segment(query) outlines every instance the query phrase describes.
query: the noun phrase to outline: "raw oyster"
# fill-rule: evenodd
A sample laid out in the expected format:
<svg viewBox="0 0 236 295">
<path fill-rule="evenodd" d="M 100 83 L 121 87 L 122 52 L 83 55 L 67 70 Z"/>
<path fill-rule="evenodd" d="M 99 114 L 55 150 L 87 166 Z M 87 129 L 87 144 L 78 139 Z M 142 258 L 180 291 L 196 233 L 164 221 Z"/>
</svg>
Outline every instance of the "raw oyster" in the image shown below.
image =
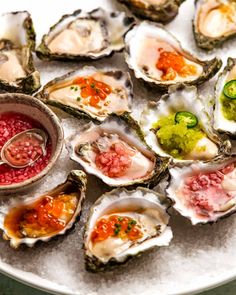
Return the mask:
<svg viewBox="0 0 236 295">
<path fill-rule="evenodd" d="M 14 199 L 12 203 L 4 208 L 1 208 L 0 223 L 0 228 L 3 232 L 4 239 L 9 240 L 12 247 L 17 248 L 21 243 L 31 247 L 38 241 L 47 241 L 56 236 L 64 234 L 73 225 L 80 213 L 83 200 L 84 200 L 87 181 L 85 173 L 79 170 L 72 170 L 68 176 L 66 182 L 41 196 L 38 196 L 30 199 Z"/>
<path fill-rule="evenodd" d="M 120 3 L 124 4 L 136 15 L 142 18 L 148 19 L 154 21 L 162 23 L 167 23 L 171 21 L 178 13 L 179 6 L 181 5 L 184 0 L 118 0 Z"/>
<path fill-rule="evenodd" d="M 93 272 L 107 270 L 116 265 L 125 263 L 129 259 L 138 255 L 157 246 L 168 246 L 172 238 L 172 233 L 171 229 L 168 225 L 169 221 L 169 216 L 167 212 L 169 205 L 167 199 L 153 191 L 143 188 L 138 188 L 130 192 L 122 188 L 111 191 L 101 196 L 95 203 L 90 210 L 90 214 L 85 229 L 84 242 L 86 269 Z M 104 233 L 102 229 L 103 224 L 109 229 Z"/>
<path fill-rule="evenodd" d="M 45 86 L 42 91 L 37 94 L 37 97 L 46 103 L 58 107 L 75 116 L 95 119 L 99 121 L 102 121 L 111 113 L 121 114 L 130 111 L 132 99 L 132 83 L 129 74 L 118 70 L 99 70 L 93 67 L 84 67 L 83 69 L 69 73 L 61 77 L 54 79 Z"/>
<path fill-rule="evenodd" d="M 214 128 L 218 131 L 227 133 L 235 138 L 236 132 L 236 99 L 228 97 L 224 94 L 225 85 L 230 82 L 234 84 L 236 79 L 236 59 L 228 58 L 227 64 L 223 71 L 219 76 L 218 80 L 215 87 L 215 98 L 214 121 Z"/>
<path fill-rule="evenodd" d="M 168 94 L 164 95 L 157 103 L 153 102 L 143 111 L 140 123 L 143 134 L 148 145 L 158 154 L 164 157 L 172 157 L 174 163 L 187 163 L 198 160 L 203 161 L 211 160 L 223 153 L 229 153 L 231 146 L 230 142 L 221 140 L 214 132 L 211 126 L 210 118 L 203 103 L 198 96 L 196 87 L 192 86 L 181 86 L 171 88 Z"/>
<path fill-rule="evenodd" d="M 228 216 L 236 211 L 236 157 L 226 159 L 209 163 L 196 163 L 187 167 L 179 168 L 177 167 L 170 169 L 171 180 L 168 188 L 167 189 L 167 195 L 174 203 L 173 207 L 182 215 L 190 219 L 192 224 L 214 222 L 220 218 Z"/>
<path fill-rule="evenodd" d="M 20 12 L 16 12 L 3 14 L 0 18 L 0 91 L 32 93 L 36 91 L 40 86 L 40 80 L 39 73 L 35 68 L 33 62 L 33 58 L 31 50 L 34 50 L 35 44 L 35 35 L 32 20 L 29 13 L 25 10 Z"/>
<path fill-rule="evenodd" d="M 196 6 L 195 15 L 193 23 L 193 29 L 196 42 L 199 47 L 206 50 L 210 50 L 222 44 L 226 40 L 236 35 L 236 4 L 235 0 L 196 0 Z"/>
<path fill-rule="evenodd" d="M 170 159 L 164 158 L 157 156 L 154 152 L 149 149 L 143 140 L 139 127 L 136 122 L 128 115 L 126 114 L 121 117 L 113 115 L 107 118 L 102 124 L 98 125 L 91 123 L 79 128 L 76 133 L 66 140 L 71 159 L 79 163 L 90 174 L 97 176 L 104 182 L 110 186 L 130 186 L 135 185 L 152 186 L 158 182 L 165 172 Z"/>
<path fill-rule="evenodd" d="M 69 15 L 64 15 L 55 25 L 51 27 L 49 33 L 43 36 L 42 41 L 36 51 L 39 58 L 53 60 L 73 60 L 96 59 L 108 56 L 114 52 L 122 50 L 124 47 L 123 37 L 133 23 L 134 19 L 126 16 L 124 12 L 108 12 L 100 8 L 88 13 L 78 10 Z"/>
<path fill-rule="evenodd" d="M 160 25 L 145 21 L 136 26 L 128 32 L 125 38 L 126 50 L 126 61 L 128 65 L 134 72 L 136 78 L 141 79 L 151 85 L 163 90 L 167 90 L 169 86 L 179 83 L 184 83 L 190 85 L 201 84 L 213 77 L 221 67 L 222 61 L 216 58 L 208 61 L 202 61 L 189 53 L 182 48 L 180 42 Z"/>
</svg>

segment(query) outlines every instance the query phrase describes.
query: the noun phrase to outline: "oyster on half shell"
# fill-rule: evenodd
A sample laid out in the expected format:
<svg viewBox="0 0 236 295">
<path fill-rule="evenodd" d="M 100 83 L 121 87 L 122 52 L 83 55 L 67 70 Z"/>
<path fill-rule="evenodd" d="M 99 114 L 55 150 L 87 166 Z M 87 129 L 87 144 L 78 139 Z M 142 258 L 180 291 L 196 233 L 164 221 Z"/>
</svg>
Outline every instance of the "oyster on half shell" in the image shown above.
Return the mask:
<svg viewBox="0 0 236 295">
<path fill-rule="evenodd" d="M 141 128 L 147 143 L 156 153 L 164 157 L 172 157 L 174 163 L 181 163 L 185 164 L 194 161 L 209 161 L 217 157 L 222 154 L 229 154 L 231 146 L 229 139 L 224 141 L 216 134 L 211 126 L 211 119 L 202 101 L 198 96 L 196 87 L 179 85 L 170 89 L 168 94 L 164 95 L 157 103 L 151 101 L 143 112 L 140 121 Z"/>
<path fill-rule="evenodd" d="M 169 158 L 164 158 L 157 155 L 149 149 L 143 140 L 140 129 L 136 122 L 127 113 L 120 117 L 113 115 L 108 117 L 102 124 L 98 125 L 91 123 L 78 128 L 77 132 L 66 140 L 68 150 L 69 150 L 71 159 L 83 166 L 87 173 L 95 175 L 108 185 L 116 187 L 121 186 L 131 186 L 135 185 L 150 186 L 154 186 L 160 179 L 166 171 L 167 166 L 169 162 Z"/>
<path fill-rule="evenodd" d="M 36 91 L 40 86 L 40 80 L 39 73 L 35 68 L 33 62 L 32 50 L 34 50 L 35 44 L 35 34 L 31 17 L 27 11 L 18 11 L 20 12 L 6 13 L 0 16 L 0 91 L 32 93 Z"/>
<path fill-rule="evenodd" d="M 121 3 L 126 5 L 133 13 L 139 17 L 162 23 L 167 23 L 171 21 L 178 13 L 179 7 L 182 3 L 185 0 L 117 0 Z"/>
<path fill-rule="evenodd" d="M 130 69 L 134 71 L 135 77 L 142 80 L 153 86 L 155 86 L 162 90 L 167 90 L 169 86 L 180 83 L 184 83 L 188 85 L 196 85 L 201 84 L 213 77 L 219 70 L 222 64 L 221 60 L 215 58 L 208 61 L 203 61 L 194 56 L 182 48 L 180 42 L 170 33 L 161 26 L 157 24 L 145 21 L 135 26 L 128 32 L 125 38 L 126 50 L 126 61 Z"/>
<path fill-rule="evenodd" d="M 132 84 L 129 73 L 126 73 L 120 70 L 100 70 L 90 66 L 87 66 L 79 70 L 67 74 L 51 81 L 47 84 L 44 87 L 36 96 L 45 103 L 59 108 L 77 117 L 82 117 L 101 121 L 105 120 L 109 114 L 114 113 L 120 115 L 125 112 L 129 112 L 131 108 L 132 96 L 133 98 Z"/>
<path fill-rule="evenodd" d="M 220 218 L 228 216 L 235 212 L 236 208 L 236 157 L 231 158 L 227 158 L 209 163 L 197 163 L 181 168 L 177 167 L 170 169 L 171 180 L 167 189 L 167 195 L 174 203 L 173 207 L 182 215 L 190 219 L 193 225 L 200 223 L 216 222 Z"/>
<path fill-rule="evenodd" d="M 37 56 L 42 59 L 53 60 L 72 60 L 97 59 L 108 56 L 114 52 L 122 50 L 124 47 L 123 37 L 130 28 L 134 21 L 134 19 L 126 16 L 124 12 L 109 12 L 100 8 L 87 13 L 80 10 L 77 10 L 71 14 L 65 15 L 54 25 L 50 29 L 49 33 L 44 35 L 40 44 L 36 51 Z"/>
<path fill-rule="evenodd" d="M 120 188 L 112 191 L 101 196 L 94 204 L 91 208 L 88 220 L 85 228 L 84 243 L 86 268 L 88 271 L 95 272 L 111 269 L 113 266 L 125 263 L 129 259 L 138 255 L 155 247 L 168 246 L 172 238 L 172 232 L 170 226 L 168 226 L 169 220 L 167 209 L 170 205 L 166 198 L 155 192 L 144 188 L 137 188 L 136 190 L 130 191 Z M 105 234 L 102 228 L 103 224 L 108 229 Z"/>
<path fill-rule="evenodd" d="M 86 175 L 83 171 L 77 170 L 72 170 L 69 174 L 65 183 L 61 184 L 52 190 L 43 195 L 28 199 L 18 199 L 14 198 L 10 204 L 1 208 L 0 221 L 0 228 L 3 232 L 4 239 L 9 240 L 10 244 L 13 248 L 18 248 L 21 244 L 25 244 L 31 248 L 38 241 L 42 241 L 46 242 L 57 235 L 63 235 L 75 222 L 81 211 L 81 207 L 84 199 L 87 181 Z"/>
<path fill-rule="evenodd" d="M 228 83 L 232 83 L 233 86 L 236 81 L 236 59 L 232 58 L 228 58 L 227 65 L 219 76 L 215 88 L 215 98 L 214 121 L 214 127 L 217 131 L 226 133 L 233 137 L 236 137 L 236 100 L 225 95 L 224 93 L 225 85 Z"/>
<path fill-rule="evenodd" d="M 196 42 L 199 47 L 206 50 L 211 50 L 216 47 L 220 45 L 226 40 L 236 35 L 236 4 L 235 0 L 197 0 L 196 3 L 195 16 L 193 22 L 193 29 Z"/>
</svg>

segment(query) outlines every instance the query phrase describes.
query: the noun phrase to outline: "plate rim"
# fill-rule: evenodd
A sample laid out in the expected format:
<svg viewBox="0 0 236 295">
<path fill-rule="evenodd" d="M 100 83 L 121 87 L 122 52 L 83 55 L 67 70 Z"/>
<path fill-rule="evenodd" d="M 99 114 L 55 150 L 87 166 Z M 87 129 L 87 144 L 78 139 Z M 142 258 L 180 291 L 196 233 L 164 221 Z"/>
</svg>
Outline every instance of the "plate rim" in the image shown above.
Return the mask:
<svg viewBox="0 0 236 295">
<path fill-rule="evenodd" d="M 68 289 L 68 291 L 64 290 L 59 290 L 55 287 L 49 286 L 47 287 L 40 282 L 41 283 L 36 283 L 33 279 L 27 278 L 29 277 L 22 275 L 28 273 L 30 273 L 13 267 L 6 263 L 3 264 L 7 265 L 5 267 L 0 265 L 0 273 L 23 284 L 24 285 L 43 291 L 51 294 L 60 295 L 78 295 L 82 294 L 77 292 L 76 290 L 76 294 L 71 290 Z M 231 275 L 227 274 L 222 277 L 224 278 L 218 279 L 220 278 L 213 279 L 209 282 L 204 284 L 199 287 L 195 287 L 188 290 L 183 291 L 175 293 L 166 293 L 166 295 L 192 295 L 212 289 L 226 284 L 236 279 L 236 273 L 232 273 Z M 41 277 L 39 275 L 33 274 L 34 275 L 45 281 L 49 281 L 48 280 Z M 58 283 L 52 283 L 56 285 L 54 286 L 59 286 L 67 288 L 66 286 L 57 284 Z M 0 263 L 1 265 L 1 260 Z"/>
</svg>

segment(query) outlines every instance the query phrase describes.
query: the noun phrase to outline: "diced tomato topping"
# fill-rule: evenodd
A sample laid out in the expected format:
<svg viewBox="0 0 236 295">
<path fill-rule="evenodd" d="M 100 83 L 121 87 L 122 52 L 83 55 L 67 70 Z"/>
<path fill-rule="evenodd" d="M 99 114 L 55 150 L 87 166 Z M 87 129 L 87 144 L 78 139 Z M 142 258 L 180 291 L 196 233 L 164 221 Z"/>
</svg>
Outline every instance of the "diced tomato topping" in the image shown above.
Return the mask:
<svg viewBox="0 0 236 295">
<path fill-rule="evenodd" d="M 120 177 L 121 176 L 125 175 L 125 174 L 130 167 L 132 163 L 132 158 L 131 160 L 132 153 L 121 143 L 116 143 L 111 146 L 109 150 L 105 152 L 102 152 L 96 155 L 95 162 L 98 168 L 106 175 L 112 178 Z"/>
<path fill-rule="evenodd" d="M 234 164 L 231 164 L 217 171 L 212 172 L 203 174 L 202 173 L 186 178 L 185 185 L 183 190 L 186 198 L 191 206 L 195 208 L 196 212 L 201 215 L 209 215 L 210 212 L 212 212 L 221 204 L 226 202 L 232 198 L 222 187 L 221 184 L 224 179 L 224 175 L 230 173 L 235 169 Z"/>
</svg>

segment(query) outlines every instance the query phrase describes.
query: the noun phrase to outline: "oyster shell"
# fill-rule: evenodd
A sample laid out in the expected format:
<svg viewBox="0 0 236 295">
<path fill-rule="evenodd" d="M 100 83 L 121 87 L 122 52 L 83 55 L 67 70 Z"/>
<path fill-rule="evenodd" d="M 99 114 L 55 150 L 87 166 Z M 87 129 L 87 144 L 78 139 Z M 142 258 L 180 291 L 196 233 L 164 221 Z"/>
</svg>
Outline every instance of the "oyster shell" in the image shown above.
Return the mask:
<svg viewBox="0 0 236 295">
<path fill-rule="evenodd" d="M 223 94 L 224 85 L 228 82 L 236 79 L 236 59 L 228 58 L 226 66 L 222 72 L 219 76 L 215 88 L 215 98 L 214 121 L 214 127 L 217 131 L 221 132 L 225 132 L 231 136 L 235 137 L 236 133 L 236 119 L 234 119 L 236 114 L 235 109 L 236 111 L 236 101 L 228 98 Z"/>
<path fill-rule="evenodd" d="M 128 114 L 121 117 L 113 115 L 108 118 L 102 124 L 98 125 L 91 123 L 79 128 L 75 134 L 68 138 L 66 140 L 71 159 L 79 163 L 90 174 L 97 176 L 104 182 L 110 186 L 129 186 L 136 185 L 151 186 L 155 184 L 165 172 L 170 159 L 164 158 L 158 156 L 148 148 L 143 139 L 138 125 Z"/>
<path fill-rule="evenodd" d="M 124 12 L 108 12 L 100 8 L 87 13 L 80 10 L 77 10 L 71 14 L 62 16 L 58 23 L 51 27 L 49 33 L 43 36 L 41 43 L 36 51 L 37 56 L 42 59 L 55 60 L 73 60 L 94 59 L 98 59 L 109 55 L 116 51 L 121 51 L 124 47 L 123 36 L 129 29 L 133 23 L 134 19 L 126 16 Z"/>
<path fill-rule="evenodd" d="M 135 26 L 128 32 L 125 38 L 126 50 L 126 61 L 130 69 L 134 71 L 135 77 L 146 82 L 151 86 L 155 86 L 162 90 L 167 90 L 171 85 L 175 85 L 178 83 L 184 83 L 188 85 L 196 85 L 201 84 L 213 77 L 217 73 L 221 66 L 222 62 L 217 58 L 207 61 L 200 60 L 182 48 L 180 42 L 170 33 L 161 26 L 157 24 L 145 21 Z M 172 68 L 169 64 L 173 64 Z"/>
<path fill-rule="evenodd" d="M 140 124 L 145 140 L 154 152 L 164 157 L 172 157 L 174 163 L 184 163 L 184 164 L 199 160 L 202 161 L 209 161 L 224 153 L 229 153 L 231 147 L 230 140 L 223 141 L 213 130 L 211 126 L 210 118 L 203 103 L 198 96 L 196 87 L 192 86 L 181 86 L 170 88 L 169 93 L 163 96 L 157 103 L 153 102 L 149 104 L 142 114 Z M 196 125 L 192 127 L 188 127 L 186 122 L 176 122 L 176 115 L 181 113 L 185 114 L 191 113 L 196 119 Z M 160 121 L 158 120 L 166 120 L 165 123 Z"/>
<path fill-rule="evenodd" d="M 99 70 L 94 67 L 84 67 L 84 68 L 67 74 L 61 77 L 54 79 L 44 86 L 43 90 L 38 93 L 37 97 L 46 103 L 57 107 L 75 116 L 80 117 L 90 118 L 100 121 L 102 121 L 111 113 L 121 114 L 130 111 L 133 94 L 132 93 L 132 83 L 129 74 L 118 70 Z M 93 99 L 98 98 L 99 102 L 94 103 Z M 103 94 L 102 98 L 99 97 L 99 94 Z M 83 89 L 90 94 L 84 93 Z M 98 86 L 102 81 L 103 85 Z M 108 88 L 108 92 L 105 88 L 104 87 Z"/>
<path fill-rule="evenodd" d="M 40 86 L 40 80 L 39 73 L 35 68 L 33 62 L 32 50 L 34 50 L 35 44 L 35 35 L 32 20 L 30 14 L 26 11 L 16 12 L 3 14 L 0 18 L 0 91 L 15 92 L 34 93 Z"/>
<path fill-rule="evenodd" d="M 190 219 L 192 224 L 215 222 L 220 218 L 228 216 L 236 211 L 236 157 L 221 159 L 217 161 L 209 163 L 197 163 L 181 168 L 177 167 L 170 169 L 171 180 L 167 189 L 167 195 L 174 203 L 173 207 L 182 215 Z"/>
<path fill-rule="evenodd" d="M 90 214 L 85 228 L 84 243 L 86 270 L 93 272 L 107 270 L 116 265 L 122 264 L 131 258 L 140 255 L 140 254 L 157 246 L 168 246 L 172 238 L 172 232 L 170 226 L 168 226 L 169 218 L 167 211 L 169 204 L 165 198 L 153 191 L 143 188 L 138 188 L 130 192 L 122 188 L 111 191 L 101 196 L 90 209 Z M 108 222 L 108 226 L 110 225 L 111 231 L 105 238 L 102 234 L 99 230 L 99 221 L 102 220 Z"/>
<path fill-rule="evenodd" d="M 199 47 L 206 50 L 211 50 L 216 47 L 220 45 L 226 40 L 230 38 L 235 36 L 236 32 L 236 4 L 235 0 L 197 0 L 196 5 L 195 14 L 193 24 L 193 30 L 196 42 Z"/>
<path fill-rule="evenodd" d="M 121 3 L 126 5 L 133 13 L 139 17 L 162 23 L 167 23 L 171 21 L 178 13 L 179 7 L 182 3 L 185 0 L 131 0 L 117 0 Z"/>
<path fill-rule="evenodd" d="M 0 223 L 0 228 L 3 232 L 4 239 L 9 240 L 12 247 L 17 248 L 22 244 L 32 247 L 38 240 L 46 242 L 57 235 L 63 235 L 74 223 L 81 212 L 81 208 L 85 195 L 87 180 L 85 173 L 79 170 L 72 170 L 69 174 L 65 183 L 61 184 L 52 190 L 41 196 L 39 196 L 29 199 L 13 199 L 12 203 L 1 208 Z M 45 222 L 45 214 L 47 214 L 47 219 Z"/>
</svg>

